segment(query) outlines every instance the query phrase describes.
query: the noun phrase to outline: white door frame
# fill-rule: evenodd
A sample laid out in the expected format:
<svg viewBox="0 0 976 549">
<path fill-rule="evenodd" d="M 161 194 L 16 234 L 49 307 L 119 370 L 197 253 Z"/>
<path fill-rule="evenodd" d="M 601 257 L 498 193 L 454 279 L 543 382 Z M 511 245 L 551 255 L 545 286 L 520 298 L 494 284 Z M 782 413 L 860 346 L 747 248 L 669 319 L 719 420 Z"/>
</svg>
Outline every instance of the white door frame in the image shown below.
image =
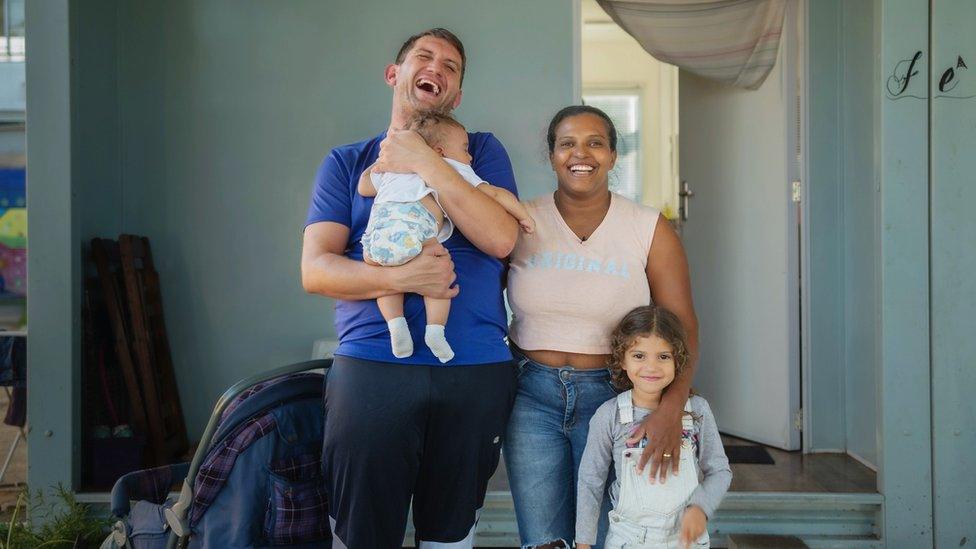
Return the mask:
<svg viewBox="0 0 976 549">
<path fill-rule="evenodd" d="M 806 118 L 807 93 L 806 28 L 807 0 L 792 0 L 786 3 L 785 25 L 793 25 L 789 32 L 795 39 L 783 41 L 784 59 L 791 56 L 796 62 L 785 66 L 786 77 L 792 80 L 794 95 L 793 119 L 788 124 L 788 153 L 792 158 L 788 165 L 790 180 L 794 187 L 794 200 L 799 202 L 792 211 L 790 228 L 797 233 L 790 239 L 789 272 L 793 281 L 790 292 L 790 363 L 799 366 L 791 370 L 791 374 L 800 377 L 790 382 L 791 401 L 799 403 L 798 416 L 793 418 L 795 425 L 800 432 L 800 447 L 805 453 L 809 451 L 809 422 L 810 413 L 805 411 L 811 404 L 807 370 L 809 363 L 805 355 L 808 340 L 809 322 L 802 317 L 809 314 L 809 307 L 802 307 L 809 279 L 808 217 L 806 211 L 808 202 L 807 195 L 806 151 L 808 140 Z"/>
<path fill-rule="evenodd" d="M 811 278 L 810 257 L 810 233 L 809 186 L 810 176 L 808 159 L 809 145 L 809 40 L 807 34 L 808 0 L 797 0 L 798 8 L 796 29 L 798 49 L 797 56 L 797 85 L 799 101 L 799 124 L 801 140 L 799 151 L 799 174 L 801 178 L 800 201 L 802 220 L 800 224 L 800 303 L 805 304 L 800 311 L 799 347 L 801 372 L 801 410 L 805 410 L 802 415 L 802 446 L 804 454 L 813 452 L 812 437 L 812 414 L 808 411 L 813 407 L 812 392 L 810 329 L 811 324 L 810 307 L 810 282 Z"/>
</svg>

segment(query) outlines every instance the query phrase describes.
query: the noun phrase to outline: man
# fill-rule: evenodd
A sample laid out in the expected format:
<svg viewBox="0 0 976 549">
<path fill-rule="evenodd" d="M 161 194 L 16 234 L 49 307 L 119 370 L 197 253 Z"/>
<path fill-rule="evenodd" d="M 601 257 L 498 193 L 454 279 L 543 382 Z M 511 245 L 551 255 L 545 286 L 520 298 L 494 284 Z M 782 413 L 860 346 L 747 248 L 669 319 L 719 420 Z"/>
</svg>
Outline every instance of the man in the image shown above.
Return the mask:
<svg viewBox="0 0 976 549">
<path fill-rule="evenodd" d="M 305 291 L 336 298 L 336 329 L 340 342 L 325 390 L 326 422 L 323 461 L 335 547 L 368 548 L 401 547 L 411 497 L 419 547 L 472 547 L 476 519 L 496 464 L 516 386 L 510 352 L 505 344 L 506 316 L 502 295 L 503 258 L 512 250 L 519 231 L 515 220 L 495 201 L 471 186 L 415 133 L 402 130 L 414 114 L 426 111 L 450 112 L 459 105 L 466 59 L 461 41 L 451 32 L 438 27 L 409 38 L 385 73 L 385 82 L 394 90 L 389 130 L 368 140 L 332 149 L 317 174 L 305 230 L 301 275 Z M 373 200 L 357 194 L 358 177 L 376 160 L 376 171 L 418 173 L 437 194 L 437 199 L 458 230 L 442 245 L 428 245 L 420 256 L 399 267 L 379 267 L 363 264 L 361 242 Z M 375 297 L 399 292 L 409 294 L 403 307 L 412 334 L 424 334 L 423 296 L 453 298 L 447 335 L 457 354 L 443 366 L 419 340 L 414 355 L 404 359 L 393 358 L 386 323 L 376 306 Z M 474 170 L 489 183 L 516 192 L 510 161 L 500 142 L 489 133 L 471 133 L 468 141 Z"/>
</svg>

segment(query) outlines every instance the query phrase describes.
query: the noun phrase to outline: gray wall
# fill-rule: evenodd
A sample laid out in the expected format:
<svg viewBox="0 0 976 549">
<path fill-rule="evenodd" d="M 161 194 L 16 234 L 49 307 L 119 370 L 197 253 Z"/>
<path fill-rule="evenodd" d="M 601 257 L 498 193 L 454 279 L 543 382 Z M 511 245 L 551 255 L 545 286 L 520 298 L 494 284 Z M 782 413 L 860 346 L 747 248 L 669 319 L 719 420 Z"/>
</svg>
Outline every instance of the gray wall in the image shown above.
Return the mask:
<svg viewBox="0 0 976 549">
<path fill-rule="evenodd" d="M 123 230 L 123 188 L 121 176 L 120 140 L 121 133 L 118 100 L 119 95 L 117 62 L 119 55 L 117 35 L 118 17 L 115 0 L 89 0 L 83 9 L 75 8 L 71 10 L 71 45 L 73 58 L 71 131 L 72 141 L 72 177 L 73 197 L 78 215 L 79 247 L 87 254 L 87 243 L 94 237 L 116 238 Z"/>
<path fill-rule="evenodd" d="M 533 197 L 551 184 L 544 158 L 543 129 L 551 113 L 572 100 L 572 14 L 563 0 L 493 2 L 430 0 L 403 5 L 375 0 L 360 2 L 116 2 L 104 0 L 79 7 L 73 15 L 77 65 L 74 103 L 76 182 L 87 191 L 78 195 L 82 239 L 127 232 L 149 235 L 162 278 L 168 330 L 184 407 L 192 437 L 199 433 L 216 396 L 232 382 L 254 372 L 309 357 L 313 339 L 333 335 L 331 300 L 305 295 L 299 283 L 299 259 L 303 222 L 313 174 L 330 147 L 375 135 L 387 126 L 391 98 L 381 73 L 407 35 L 431 26 L 451 27 L 465 42 L 469 57 L 464 99 L 457 116 L 471 129 L 494 131 L 509 150 L 523 194 Z"/>
<path fill-rule="evenodd" d="M 880 139 L 878 168 L 881 180 L 878 227 L 880 238 L 881 319 L 879 323 L 881 366 L 879 370 L 879 490 L 885 497 L 884 534 L 887 547 L 932 547 L 932 438 L 930 346 L 930 264 L 929 169 L 928 59 L 924 56 L 916 67 L 918 77 L 910 79 L 903 95 L 898 98 L 883 97 L 880 102 Z M 894 71 L 905 67 L 916 51 L 925 51 L 929 42 L 928 22 L 930 3 L 926 0 L 880 1 L 880 73 L 876 86 L 885 91 L 885 82 Z"/>
<path fill-rule="evenodd" d="M 808 33 L 810 73 L 808 88 L 810 135 L 808 197 L 810 257 L 808 311 L 810 323 L 808 353 L 812 405 L 804 405 L 812 414 L 808 447 L 814 451 L 847 450 L 873 465 L 877 463 L 877 373 L 879 365 L 878 330 L 879 253 L 877 176 L 878 100 L 876 53 L 877 2 L 870 0 L 809 2 L 808 27 L 817 31 Z"/>
<path fill-rule="evenodd" d="M 28 257 L 28 384 L 33 388 L 28 403 L 28 417 L 32 432 L 29 442 L 28 482 L 32 490 L 45 489 L 59 482 L 70 485 L 77 474 L 77 461 L 69 457 L 77 455 L 79 339 L 78 322 L 80 276 L 76 208 L 72 201 L 70 71 L 69 25 L 67 0 L 32 2 L 25 6 L 28 20 L 27 45 L 32 57 L 25 70 L 29 90 L 27 123 L 28 177 L 28 222 L 30 229 L 30 253 Z"/>
<path fill-rule="evenodd" d="M 804 438 L 804 449 L 815 451 L 842 451 L 846 446 L 845 436 L 843 348 L 842 241 L 841 205 L 842 199 L 842 163 L 839 144 L 839 126 L 841 73 L 839 69 L 841 34 L 841 3 L 837 0 L 807 2 L 808 75 L 807 84 L 808 125 L 807 198 L 804 215 L 810 259 L 804 269 L 807 292 L 802 296 L 804 316 L 809 341 L 804 342 L 804 407 L 809 418 Z"/>
<path fill-rule="evenodd" d="M 878 203 L 875 146 L 877 104 L 879 100 L 875 84 L 878 72 L 875 68 L 875 31 L 874 2 L 870 0 L 843 1 L 842 22 L 842 91 L 840 147 L 843 161 L 842 198 L 844 341 L 846 447 L 849 452 L 872 464 L 877 464 L 876 424 L 878 351 L 877 346 L 878 331 L 879 243 L 877 207 Z"/>
<path fill-rule="evenodd" d="M 976 200 L 976 158 L 972 153 L 976 138 L 976 76 L 966 73 L 976 67 L 970 60 L 976 60 L 976 35 L 972 31 L 976 16 L 976 3 L 963 0 L 931 3 L 932 78 L 930 82 L 931 198 L 931 320 L 933 479 L 935 541 L 938 546 L 957 547 L 976 539 L 976 522 L 973 510 L 976 505 L 976 478 L 965 464 L 972 464 L 976 441 L 976 342 L 972 332 L 976 321 L 976 260 L 976 217 L 972 214 Z M 945 71 L 954 68 L 955 77 L 942 92 L 937 87 Z M 956 66 L 960 55 L 972 68 L 968 70 Z"/>
</svg>

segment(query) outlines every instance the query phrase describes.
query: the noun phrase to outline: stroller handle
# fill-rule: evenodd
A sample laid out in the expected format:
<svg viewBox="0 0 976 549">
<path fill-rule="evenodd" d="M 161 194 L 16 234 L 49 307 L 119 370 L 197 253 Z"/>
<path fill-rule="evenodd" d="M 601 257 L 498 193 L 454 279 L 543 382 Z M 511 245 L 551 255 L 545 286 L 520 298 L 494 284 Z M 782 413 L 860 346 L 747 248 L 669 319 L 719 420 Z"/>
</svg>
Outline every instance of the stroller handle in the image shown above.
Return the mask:
<svg viewBox="0 0 976 549">
<path fill-rule="evenodd" d="M 166 518 L 172 530 L 167 545 L 168 549 L 175 547 L 178 539 L 181 541 L 189 538 L 189 526 L 186 521 L 186 516 L 193 499 L 192 483 L 206 455 L 225 409 L 236 397 L 256 385 L 284 376 L 295 374 L 314 369 L 329 369 L 334 361 L 331 357 L 300 362 L 256 374 L 239 381 L 226 390 L 218 399 L 191 461 L 177 502 L 169 509 L 165 511 Z"/>
</svg>

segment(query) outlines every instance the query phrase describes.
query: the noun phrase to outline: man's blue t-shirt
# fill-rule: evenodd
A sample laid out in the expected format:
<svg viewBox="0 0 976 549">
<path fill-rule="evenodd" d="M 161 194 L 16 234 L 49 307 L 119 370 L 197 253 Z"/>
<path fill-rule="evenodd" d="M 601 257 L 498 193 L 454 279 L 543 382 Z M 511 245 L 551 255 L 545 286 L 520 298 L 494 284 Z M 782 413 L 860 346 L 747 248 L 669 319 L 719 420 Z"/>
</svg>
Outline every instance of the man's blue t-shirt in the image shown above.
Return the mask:
<svg viewBox="0 0 976 549">
<path fill-rule="evenodd" d="M 511 354 L 505 342 L 507 318 L 502 295 L 503 263 L 480 251 L 457 229 L 444 244 L 453 259 L 460 292 L 452 301 L 445 334 L 456 356 L 444 366 L 484 364 L 511 360 Z M 361 239 L 367 224 L 373 200 L 357 193 L 360 174 L 377 159 L 385 132 L 373 138 L 333 149 L 323 162 L 316 175 L 306 225 L 326 221 L 342 224 L 351 228 L 345 256 L 362 262 Z M 414 355 L 404 359 L 395 358 L 392 353 L 388 328 L 374 300 L 336 300 L 335 325 L 340 342 L 335 354 L 376 361 L 424 365 L 441 365 L 423 342 L 426 321 L 423 298 L 415 294 L 405 294 L 404 311 L 414 342 Z M 510 160 L 502 144 L 491 133 L 469 133 L 469 152 L 473 156 L 472 167 L 481 178 L 494 185 L 517 193 Z"/>
</svg>

